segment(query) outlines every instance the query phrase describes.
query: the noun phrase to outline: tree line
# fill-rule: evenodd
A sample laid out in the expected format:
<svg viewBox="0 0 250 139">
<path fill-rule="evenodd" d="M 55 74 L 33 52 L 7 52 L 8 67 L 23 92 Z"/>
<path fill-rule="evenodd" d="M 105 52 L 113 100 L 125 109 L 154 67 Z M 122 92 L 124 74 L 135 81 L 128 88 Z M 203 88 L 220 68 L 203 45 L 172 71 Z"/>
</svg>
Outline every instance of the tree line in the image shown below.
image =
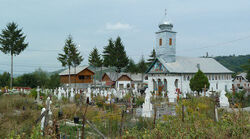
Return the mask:
<svg viewBox="0 0 250 139">
<path fill-rule="evenodd" d="M 35 70 L 35 71 L 30 73 L 26 73 L 22 75 L 15 78 L 13 78 L 13 86 L 24 87 L 28 87 L 35 88 L 39 86 L 39 87 L 44 88 L 49 88 L 53 89 L 59 87 L 60 85 L 60 77 L 58 73 L 53 73 L 51 74 L 39 68 L 40 69 Z M 10 81 L 10 77 L 11 77 L 10 73 L 6 72 L 2 73 L 4 74 L 0 74 L 0 87 L 4 87 L 9 86 Z"/>
</svg>

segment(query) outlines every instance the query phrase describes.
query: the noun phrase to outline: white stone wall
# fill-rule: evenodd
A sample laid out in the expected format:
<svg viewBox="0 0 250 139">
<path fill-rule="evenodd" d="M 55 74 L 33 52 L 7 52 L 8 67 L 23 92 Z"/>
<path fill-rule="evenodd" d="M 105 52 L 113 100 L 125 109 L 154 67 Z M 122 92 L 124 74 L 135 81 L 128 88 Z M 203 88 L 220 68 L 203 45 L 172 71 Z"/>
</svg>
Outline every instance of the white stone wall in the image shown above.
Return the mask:
<svg viewBox="0 0 250 139">
<path fill-rule="evenodd" d="M 120 84 L 123 84 L 123 88 L 127 88 L 127 84 L 129 84 L 131 88 L 131 81 L 117 81 L 116 83 L 116 87 L 119 91 L 120 89 Z"/>
<path fill-rule="evenodd" d="M 193 74 L 185 74 L 185 77 L 182 73 L 182 75 L 178 74 L 149 74 L 148 77 L 148 87 L 150 91 L 153 91 L 153 79 L 157 82 L 159 78 L 164 84 L 164 79 L 168 80 L 167 81 L 167 88 L 168 92 L 175 92 L 176 90 L 175 84 L 175 80 L 178 79 L 178 88 L 180 88 L 180 91 L 183 92 L 191 92 L 191 90 L 189 86 L 190 79 L 195 75 Z M 209 80 L 210 84 L 209 92 L 210 91 L 215 91 L 220 92 L 223 90 L 232 91 L 232 82 L 231 78 L 227 77 L 229 78 L 220 78 L 220 81 L 218 77 L 217 80 L 212 80 L 212 78 Z M 187 76 L 189 76 L 189 80 L 187 80 Z M 225 74 L 222 74 L 220 75 L 223 76 Z M 219 75 L 221 74 L 218 74 L 215 75 Z"/>
</svg>

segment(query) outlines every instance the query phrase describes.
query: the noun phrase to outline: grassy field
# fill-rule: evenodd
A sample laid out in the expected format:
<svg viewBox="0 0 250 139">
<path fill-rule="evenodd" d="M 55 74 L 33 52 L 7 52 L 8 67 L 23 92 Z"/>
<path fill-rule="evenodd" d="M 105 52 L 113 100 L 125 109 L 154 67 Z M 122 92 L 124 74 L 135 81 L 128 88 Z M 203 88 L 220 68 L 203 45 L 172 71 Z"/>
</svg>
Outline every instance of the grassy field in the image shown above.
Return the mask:
<svg viewBox="0 0 250 139">
<path fill-rule="evenodd" d="M 219 119 L 218 123 L 214 121 L 214 102 L 209 97 L 202 97 L 180 100 L 176 106 L 176 116 L 165 115 L 154 122 L 154 117 L 150 118 L 134 117 L 136 116 L 130 113 L 125 113 L 122 117 L 122 111 L 125 107 L 121 104 L 106 104 L 103 98 L 98 97 L 93 99 L 99 104 L 97 105 L 91 105 L 87 107 L 86 119 L 90 121 L 99 131 L 109 138 L 118 138 L 121 134 L 123 138 L 250 138 L 250 112 L 239 112 L 231 113 L 221 110 L 218 111 Z M 42 137 L 39 124 L 35 124 L 36 119 L 40 116 L 41 108 L 45 106 L 44 104 L 38 106 L 34 101 L 34 96 L 30 95 L 0 95 L 0 137 L 7 138 L 55 138 L 55 129 L 51 128 L 52 134 Z M 64 121 L 72 121 L 75 116 L 79 117 L 81 122 L 86 106 L 84 105 L 80 106 L 79 104 L 73 103 L 65 99 L 58 101 L 53 97 L 52 110 L 53 114 L 52 119 L 58 123 L 60 135 L 70 135 L 73 139 L 81 128 L 82 127 L 71 127 L 66 125 Z M 85 138 L 101 138 L 89 125 L 85 125 Z M 63 115 L 59 120 L 58 115 L 59 110 L 63 111 Z M 182 105 L 185 107 L 184 120 L 182 116 Z M 157 101 L 165 101 L 165 99 L 154 100 Z M 123 125 L 122 132 L 121 132 L 121 124 Z M 44 97 L 43 104 L 46 98 Z"/>
</svg>

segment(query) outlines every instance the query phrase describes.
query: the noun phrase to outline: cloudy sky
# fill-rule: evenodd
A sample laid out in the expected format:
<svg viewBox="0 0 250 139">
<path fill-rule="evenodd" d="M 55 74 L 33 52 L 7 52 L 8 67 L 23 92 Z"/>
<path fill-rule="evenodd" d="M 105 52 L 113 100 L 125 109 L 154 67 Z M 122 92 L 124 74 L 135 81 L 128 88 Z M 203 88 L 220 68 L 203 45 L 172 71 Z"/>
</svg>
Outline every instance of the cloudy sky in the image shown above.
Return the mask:
<svg viewBox="0 0 250 139">
<path fill-rule="evenodd" d="M 115 39 L 119 35 L 124 43 L 128 56 L 137 61 L 143 56 L 147 59 L 155 44 L 155 32 L 159 29 L 158 24 L 164 16 L 164 10 L 167 9 L 168 16 L 174 25 L 173 31 L 177 31 L 177 55 L 182 56 L 196 57 L 205 55 L 206 51 L 212 56 L 236 54 L 234 55 L 250 54 L 250 0 L 154 0 L 0 0 L 0 29 L 5 28 L 6 24 L 12 21 L 16 22 L 27 36 L 27 42 L 29 42 L 29 47 L 22 53 L 18 56 L 14 57 L 14 73 L 19 74 L 33 71 L 40 67 L 45 70 L 50 71 L 59 70 L 61 66 L 57 59 L 58 53 L 62 52 L 62 48 L 67 35 L 71 34 L 85 59 L 82 64 L 88 64 L 88 57 L 89 53 L 94 47 L 98 48 L 99 52 L 103 52 L 103 46 L 107 45 L 108 39 L 111 38 Z M 10 71 L 10 56 L 0 52 L 0 72 L 6 71 Z"/>
</svg>

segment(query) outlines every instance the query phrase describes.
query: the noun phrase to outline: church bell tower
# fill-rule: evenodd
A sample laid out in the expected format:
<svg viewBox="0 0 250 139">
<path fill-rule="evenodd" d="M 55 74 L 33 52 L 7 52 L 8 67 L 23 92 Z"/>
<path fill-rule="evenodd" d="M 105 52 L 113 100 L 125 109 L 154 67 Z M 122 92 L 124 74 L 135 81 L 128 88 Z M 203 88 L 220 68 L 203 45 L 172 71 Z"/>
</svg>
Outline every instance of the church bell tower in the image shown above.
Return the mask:
<svg viewBox="0 0 250 139">
<path fill-rule="evenodd" d="M 165 15 L 163 19 L 159 24 L 160 31 L 156 32 L 156 56 L 161 58 L 167 63 L 171 63 L 176 61 L 176 34 L 177 32 L 172 31 L 173 25 L 167 18 L 166 12 L 165 10 Z"/>
</svg>

